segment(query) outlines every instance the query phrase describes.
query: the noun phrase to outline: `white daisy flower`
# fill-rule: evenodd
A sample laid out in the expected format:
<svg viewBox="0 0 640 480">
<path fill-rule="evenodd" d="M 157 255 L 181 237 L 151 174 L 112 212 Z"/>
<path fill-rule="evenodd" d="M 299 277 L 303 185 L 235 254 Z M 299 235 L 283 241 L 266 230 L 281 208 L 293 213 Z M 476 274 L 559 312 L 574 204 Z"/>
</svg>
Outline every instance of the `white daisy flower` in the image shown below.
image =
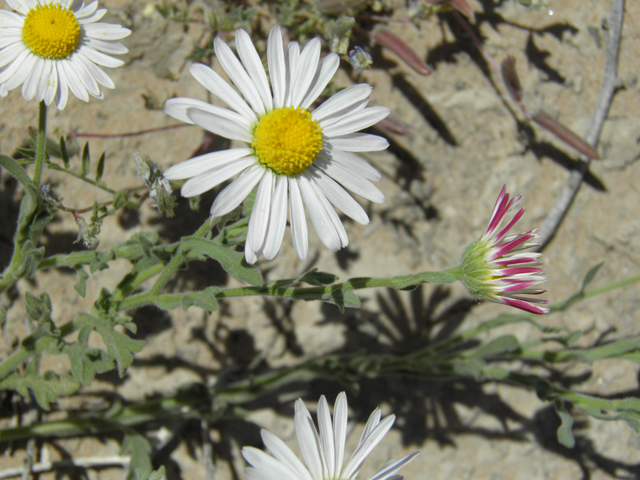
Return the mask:
<svg viewBox="0 0 640 480">
<path fill-rule="evenodd" d="M 308 235 L 304 205 L 322 242 L 333 252 L 348 245 L 348 236 L 333 206 L 363 225 L 370 221 L 364 210 L 344 188 L 374 202 L 383 203 L 384 195 L 370 182 L 380 180 L 380 173 L 353 152 L 386 150 L 388 142 L 382 137 L 357 132 L 378 122 L 390 114 L 387 107 L 366 107 L 372 88 L 366 84 L 354 85 L 339 92 L 313 111 L 308 110 L 322 92 L 339 67 L 339 55 L 332 53 L 320 60 L 320 39 L 314 38 L 301 50 L 296 42 L 291 42 L 285 50 L 280 29 L 277 25 L 270 32 L 266 49 L 270 82 L 247 32 L 239 30 L 235 33 L 239 60 L 224 42 L 216 37 L 214 47 L 217 58 L 239 93 L 210 68 L 201 64 L 193 64 L 189 70 L 199 83 L 229 106 L 231 110 L 188 98 L 173 98 L 165 103 L 165 112 L 179 120 L 197 125 L 217 135 L 246 143 L 244 147 L 205 154 L 175 165 L 164 173 L 169 180 L 187 179 L 180 192 L 186 197 L 196 196 L 239 174 L 237 178 L 218 195 L 211 208 L 212 218 L 226 214 L 238 206 L 254 188 L 258 186 L 255 204 L 249 222 L 245 251 L 246 260 L 253 264 L 262 253 L 268 259 L 275 257 L 283 240 L 288 208 L 294 247 L 301 260 L 307 257 Z"/>
<path fill-rule="evenodd" d="M 320 398 L 317 415 L 318 419 L 319 434 L 314 425 L 312 419 L 302 400 L 298 399 L 295 404 L 295 429 L 304 465 L 282 440 L 265 430 L 261 432 L 262 440 L 272 456 L 252 447 L 244 447 L 241 454 L 252 467 L 245 470 L 246 480 L 352 480 L 356 478 L 364 461 L 392 426 L 395 420 L 394 414 L 381 419 L 380 409 L 374 410 L 367 423 L 355 451 L 347 462 L 343 463 L 347 424 L 347 404 L 346 395 L 343 391 L 337 396 L 332 421 L 327 402 L 324 396 Z M 396 473 L 417 456 L 417 451 L 399 460 L 388 462 L 382 469 L 372 476 L 369 480 L 400 480 L 404 478 Z"/>
<path fill-rule="evenodd" d="M 99 98 L 103 97 L 100 87 L 114 88 L 114 83 L 98 66 L 115 68 L 125 63 L 106 54 L 123 54 L 128 52 L 127 47 L 113 41 L 127 37 L 132 31 L 115 24 L 97 23 L 106 13 L 106 9 L 99 9 L 97 0 L 85 6 L 84 2 L 69 0 L 6 0 L 7 4 L 17 12 L 0 10 L 0 96 L 4 97 L 10 91 L 22 85 L 22 94 L 26 101 L 35 98 L 49 106 L 54 99 L 59 109 L 63 109 L 67 103 L 69 90 L 80 99 L 88 101 L 90 95 Z"/>
</svg>

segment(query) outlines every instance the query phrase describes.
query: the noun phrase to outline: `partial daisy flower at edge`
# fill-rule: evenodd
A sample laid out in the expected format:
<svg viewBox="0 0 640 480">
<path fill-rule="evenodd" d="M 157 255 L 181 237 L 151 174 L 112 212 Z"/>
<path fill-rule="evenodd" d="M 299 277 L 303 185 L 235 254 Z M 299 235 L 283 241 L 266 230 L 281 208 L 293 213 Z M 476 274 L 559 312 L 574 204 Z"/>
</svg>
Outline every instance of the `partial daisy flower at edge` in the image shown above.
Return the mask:
<svg viewBox="0 0 640 480">
<path fill-rule="evenodd" d="M 67 104 L 69 90 L 78 98 L 87 102 L 90 95 L 99 98 L 103 97 L 100 86 L 112 89 L 115 85 L 99 66 L 114 68 L 125 63 L 108 55 L 128 53 L 127 48 L 115 41 L 127 37 L 132 31 L 117 24 L 97 23 L 106 13 L 107 9 L 99 9 L 97 0 L 87 5 L 80 1 L 60 0 L 5 0 L 15 12 L 0 9 L 0 97 L 6 96 L 9 91 L 22 86 L 22 94 L 25 100 L 36 99 L 50 105 L 54 100 L 60 110 Z"/>
<path fill-rule="evenodd" d="M 218 61 L 240 94 L 212 69 L 202 64 L 192 64 L 190 71 L 197 81 L 232 109 L 222 108 L 191 98 L 174 98 L 165 102 L 165 112 L 175 118 L 229 139 L 244 142 L 246 146 L 201 155 L 172 166 L 164 174 L 170 180 L 188 179 L 180 189 L 183 196 L 192 197 L 203 193 L 239 174 L 238 178 L 220 192 L 211 207 L 212 219 L 233 211 L 257 185 L 256 200 L 250 217 L 245 249 L 246 260 L 253 264 L 262 253 L 266 259 L 274 258 L 281 245 L 289 212 L 293 244 L 299 259 L 307 258 L 308 236 L 305 207 L 322 242 L 333 252 L 348 245 L 348 237 L 334 206 L 361 225 L 370 222 L 363 208 L 345 189 L 373 202 L 382 203 L 385 197 L 371 181 L 380 181 L 380 173 L 352 152 L 380 151 L 387 148 L 388 142 L 382 137 L 358 132 L 377 123 L 390 113 L 387 107 L 367 107 L 372 88 L 369 84 L 357 84 L 338 92 L 313 111 L 309 110 L 334 75 L 339 65 L 339 56 L 332 52 L 320 60 L 321 41 L 314 37 L 301 52 L 297 42 L 290 42 L 285 51 L 280 28 L 276 26 L 269 33 L 267 45 L 268 79 L 259 56 L 247 32 L 237 29 L 236 43 L 239 59 L 221 39 L 215 38 L 214 49 Z"/>
<path fill-rule="evenodd" d="M 266 430 L 260 431 L 263 441 L 271 455 L 253 447 L 244 447 L 241 454 L 251 466 L 245 470 L 246 480 L 352 480 L 356 478 L 366 458 L 383 438 L 395 421 L 395 415 L 390 415 L 381 420 L 381 412 L 377 408 L 370 416 L 356 449 L 348 461 L 344 462 L 348 412 L 346 395 L 343 391 L 336 399 L 332 421 L 327 401 L 323 395 L 320 399 L 317 412 L 319 432 L 315 427 L 309 412 L 301 399 L 296 400 L 294 421 L 296 434 L 304 462 L 300 461 L 284 442 Z M 396 473 L 417 456 L 417 451 L 398 460 L 390 461 L 369 480 L 399 480 L 404 478 Z"/>
<path fill-rule="evenodd" d="M 519 234 L 507 235 L 509 231 L 524 214 L 525 208 L 521 208 L 503 228 L 502 224 L 507 214 L 515 208 L 521 200 L 521 194 L 511 199 L 504 185 L 497 199 L 487 230 L 480 239 L 472 244 L 465 250 L 459 267 L 451 270 L 462 282 L 473 296 L 479 299 L 505 304 L 535 314 L 549 314 L 549 308 L 540 305 L 548 304 L 546 300 L 539 298 L 547 291 L 536 287 L 547 280 L 541 259 L 542 253 L 525 251 L 539 245 L 535 241 L 538 237 L 538 228 Z"/>
</svg>

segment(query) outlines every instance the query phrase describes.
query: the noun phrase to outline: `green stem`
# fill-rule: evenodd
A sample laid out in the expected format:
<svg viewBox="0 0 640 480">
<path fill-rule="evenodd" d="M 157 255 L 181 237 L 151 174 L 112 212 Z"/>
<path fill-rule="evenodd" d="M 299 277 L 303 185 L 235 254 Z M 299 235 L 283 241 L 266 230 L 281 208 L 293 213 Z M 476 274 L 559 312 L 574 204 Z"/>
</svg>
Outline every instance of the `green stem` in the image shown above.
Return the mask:
<svg viewBox="0 0 640 480">
<path fill-rule="evenodd" d="M 47 107 L 43 100 L 41 103 L 40 101 L 39 116 L 39 120 L 35 158 L 35 170 L 33 178 L 33 182 L 39 189 L 41 180 L 42 173 L 45 155 L 46 135 L 46 127 Z"/>
<path fill-rule="evenodd" d="M 183 248 L 178 248 L 178 249 L 173 257 L 162 270 L 159 277 L 153 286 L 147 294 L 151 296 L 157 296 L 162 289 L 170 279 L 183 261 L 185 252 Z M 193 234 L 193 237 L 203 237 L 210 231 L 211 227 L 209 220 L 206 220 L 202 226 Z"/>
<path fill-rule="evenodd" d="M 64 167 L 54 163 L 49 163 L 48 168 L 62 172 L 63 172 L 91 185 L 113 195 L 114 195 L 118 192 L 109 188 L 102 182 L 98 182 L 91 179 L 78 173 Z"/>
<path fill-rule="evenodd" d="M 23 345 L 17 351 L 0 364 L 0 379 L 4 378 L 32 355 L 33 355 L 35 351 L 26 349 Z"/>
<path fill-rule="evenodd" d="M 226 289 L 219 292 L 215 297 L 220 298 L 226 298 L 256 296 L 272 296 L 303 300 L 320 300 L 331 296 L 335 293 L 343 293 L 356 290 L 388 287 L 398 289 L 409 288 L 424 283 L 446 284 L 456 282 L 456 277 L 450 273 L 450 269 L 437 272 L 424 272 L 413 274 L 382 278 L 354 278 L 342 283 L 317 287 L 285 287 L 251 286 Z M 162 287 L 177 267 L 182 259 L 177 254 L 167 266 L 154 286 L 150 291 L 124 299 L 119 305 L 119 311 L 124 311 L 141 307 L 153 303 L 154 299 L 160 298 L 164 300 L 179 299 L 183 294 L 176 294 L 158 295 L 159 291 L 156 287 L 163 279 Z M 172 264 L 177 257 L 175 269 Z M 162 277 L 167 273 L 166 280 Z"/>
</svg>

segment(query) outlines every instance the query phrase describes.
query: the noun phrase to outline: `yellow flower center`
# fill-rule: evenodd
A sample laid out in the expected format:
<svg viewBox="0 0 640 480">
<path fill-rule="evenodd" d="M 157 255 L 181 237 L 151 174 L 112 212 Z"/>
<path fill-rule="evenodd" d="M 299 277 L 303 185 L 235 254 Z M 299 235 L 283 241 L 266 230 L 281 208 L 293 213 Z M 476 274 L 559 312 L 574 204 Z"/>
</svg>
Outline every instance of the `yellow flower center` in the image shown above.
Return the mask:
<svg viewBox="0 0 640 480">
<path fill-rule="evenodd" d="M 80 27 L 73 12 L 58 5 L 48 4 L 44 6 L 38 5 L 27 14 L 22 30 L 23 41 L 34 54 L 44 58 L 53 59 L 60 59 L 68 57 L 77 47 L 80 37 Z"/>
<path fill-rule="evenodd" d="M 287 107 L 272 110 L 261 117 L 254 131 L 254 139 L 251 145 L 254 149 L 259 161 L 279 174 L 291 175 L 299 173 L 311 165 L 322 148 L 322 129 L 307 110 L 301 107 Z"/>
</svg>

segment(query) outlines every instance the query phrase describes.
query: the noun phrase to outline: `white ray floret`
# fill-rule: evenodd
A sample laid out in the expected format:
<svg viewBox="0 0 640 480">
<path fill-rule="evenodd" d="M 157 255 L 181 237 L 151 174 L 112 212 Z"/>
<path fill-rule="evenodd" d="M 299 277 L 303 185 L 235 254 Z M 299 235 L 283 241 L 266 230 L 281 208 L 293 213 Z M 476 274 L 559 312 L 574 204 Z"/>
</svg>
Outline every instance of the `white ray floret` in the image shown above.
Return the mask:
<svg viewBox="0 0 640 480">
<path fill-rule="evenodd" d="M 271 455 L 252 447 L 244 447 L 242 451 L 243 456 L 250 466 L 244 471 L 248 480 L 355 480 L 365 460 L 393 425 L 396 416 L 391 415 L 381 420 L 381 412 L 377 408 L 370 416 L 356 449 L 348 461 L 344 462 L 344 449 L 346 441 L 347 423 L 347 404 L 346 395 L 343 391 L 337 396 L 332 419 L 325 396 L 320 397 L 317 414 L 318 430 L 314 424 L 312 418 L 302 400 L 298 399 L 295 404 L 295 415 L 294 420 L 297 439 L 303 461 L 299 459 L 283 441 L 266 430 L 262 430 L 261 435 L 264 443 Z M 415 452 L 397 460 L 388 462 L 369 480 L 403 480 L 398 473 L 400 469 L 412 461 L 419 453 Z"/>
<path fill-rule="evenodd" d="M 6 96 L 8 92 L 21 86 L 21 92 L 25 100 L 35 99 L 49 105 L 53 102 L 62 110 L 66 105 L 70 91 L 81 100 L 88 101 L 90 96 L 103 98 L 101 87 L 113 89 L 115 84 L 100 67 L 117 68 L 125 62 L 110 56 L 128 53 L 127 48 L 116 42 L 130 35 L 130 30 L 114 24 L 97 23 L 107 13 L 106 9 L 97 10 L 98 2 L 94 1 L 87 5 L 80 1 L 64 0 L 6 0 L 15 13 L 0 9 L 0 97 Z"/>
<path fill-rule="evenodd" d="M 276 26 L 269 32 L 266 56 L 269 72 L 265 72 L 262 61 L 245 30 L 236 31 L 237 56 L 219 37 L 214 40 L 214 49 L 220 65 L 232 82 L 233 87 L 207 65 L 195 64 L 189 68 L 194 78 L 230 108 L 221 108 L 191 98 L 173 98 L 165 103 L 165 112 L 180 121 L 197 125 L 217 135 L 245 143 L 246 147 L 202 155 L 173 166 L 165 172 L 166 179 L 186 180 L 180 192 L 187 197 L 198 195 L 239 174 L 218 196 L 210 208 L 213 219 L 236 208 L 254 188 L 258 187 L 245 245 L 245 258 L 252 264 L 263 254 L 267 260 L 276 256 L 282 242 L 288 214 L 294 248 L 301 260 L 306 257 L 308 249 L 306 210 L 321 241 L 333 252 L 348 245 L 348 237 L 335 208 L 359 223 L 367 224 L 369 220 L 365 211 L 347 190 L 373 202 L 382 203 L 385 196 L 370 182 L 380 180 L 380 173 L 352 152 L 383 151 L 389 144 L 383 137 L 358 132 L 384 119 L 390 111 L 385 107 L 367 107 L 372 89 L 368 84 L 353 85 L 336 94 L 315 110 L 308 110 L 325 89 L 339 66 L 339 56 L 332 53 L 320 60 L 321 41 L 313 38 L 301 51 L 296 41 L 284 46 L 280 28 Z"/>
</svg>

